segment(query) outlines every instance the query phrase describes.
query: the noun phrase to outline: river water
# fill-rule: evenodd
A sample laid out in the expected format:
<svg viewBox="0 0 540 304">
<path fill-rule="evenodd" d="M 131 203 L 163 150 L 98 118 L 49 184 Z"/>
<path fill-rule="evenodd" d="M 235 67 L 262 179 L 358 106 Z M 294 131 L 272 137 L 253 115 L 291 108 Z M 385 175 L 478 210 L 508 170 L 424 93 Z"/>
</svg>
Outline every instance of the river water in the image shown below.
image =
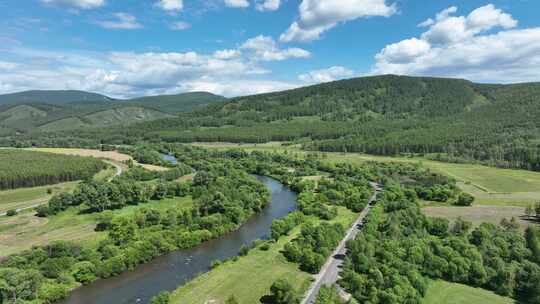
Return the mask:
<svg viewBox="0 0 540 304">
<path fill-rule="evenodd" d="M 251 243 L 256 239 L 269 237 L 272 220 L 283 217 L 296 209 L 296 194 L 272 178 L 257 176 L 259 180 L 265 184 L 271 192 L 271 202 L 263 211 L 255 215 L 247 222 L 237 230 L 221 237 L 204 243 L 192 249 L 176 251 L 158 258 L 149 263 L 138 266 L 135 270 L 112 278 L 99 280 L 87 286 L 82 287 L 73 291 L 67 300 L 61 303 L 70 304 L 116 304 L 149 303 L 150 299 L 161 291 L 165 290 L 172 291 L 192 279 L 198 274 L 208 271 L 212 261 L 226 259 L 237 255 L 242 245 Z"/>
</svg>

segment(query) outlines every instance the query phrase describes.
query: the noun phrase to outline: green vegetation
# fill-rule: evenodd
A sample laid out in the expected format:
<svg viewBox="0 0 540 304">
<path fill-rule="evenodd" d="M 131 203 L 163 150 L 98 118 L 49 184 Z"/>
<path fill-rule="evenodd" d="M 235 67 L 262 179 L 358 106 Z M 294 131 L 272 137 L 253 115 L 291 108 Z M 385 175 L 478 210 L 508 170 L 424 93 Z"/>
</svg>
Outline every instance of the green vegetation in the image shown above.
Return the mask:
<svg viewBox="0 0 540 304">
<path fill-rule="evenodd" d="M 104 163 L 96 159 L 71 156 L 64 156 L 53 154 L 18 150 L 0 149 L 0 189 L 12 189 L 24 187 L 32 187 L 59 183 L 61 182 L 88 179 L 105 167 Z"/>
<path fill-rule="evenodd" d="M 16 209 L 23 208 L 45 203 L 51 198 L 54 193 L 67 192 L 75 188 L 77 182 L 67 182 L 53 185 L 28 188 L 22 188 L 11 190 L 6 190 L 0 191 L 0 214 L 10 209 Z"/>
<path fill-rule="evenodd" d="M 503 304 L 511 304 L 515 303 L 512 299 L 500 296 L 488 291 L 478 288 L 470 287 L 466 285 L 441 281 L 437 281 L 430 284 L 429 288 L 427 290 L 425 298 L 420 302 L 423 304 L 431 304 L 435 303 L 440 304 L 459 304 L 480 303 Z"/>
<path fill-rule="evenodd" d="M 79 91 L 28 91 L 12 94 L 0 95 L 0 136 L 13 135 L 17 132 L 29 132 L 36 131 L 51 132 L 87 128 L 101 128 L 106 126 L 125 125 L 170 117 L 176 113 L 188 111 L 214 102 L 224 100 L 224 97 L 202 92 L 146 97 L 129 100 L 115 100 L 102 95 Z"/>
<path fill-rule="evenodd" d="M 448 281 L 491 290 L 500 295 L 519 299 L 523 303 L 537 303 L 540 299 L 540 286 L 537 282 L 540 277 L 540 267 L 535 252 L 540 252 L 539 232 L 534 228 L 528 228 L 524 236 L 517 223 L 507 222 L 500 226 L 485 223 L 470 231 L 471 224 L 465 224 L 458 219 L 451 229 L 448 220 L 440 218 L 426 218 L 421 212 L 413 191 L 387 181 L 385 191 L 379 195 L 377 207 L 370 213 L 361 235 L 355 240 L 348 244 L 348 253 L 345 267 L 340 284 L 360 302 L 370 301 L 376 303 L 419 303 L 426 294 L 430 279 L 443 279 Z"/>
<path fill-rule="evenodd" d="M 268 192 L 264 186 L 244 172 L 239 170 L 231 163 L 198 163 L 199 172 L 190 184 L 183 184 L 173 189 L 163 186 L 166 182 L 144 181 L 133 179 L 141 174 L 128 174 L 114 179 L 112 183 L 86 182 L 76 189 L 73 194 L 63 193 L 52 198 L 47 209 L 55 211 L 52 218 L 87 208 L 91 211 L 104 211 L 103 205 L 130 202 L 143 203 L 137 199 L 129 200 L 128 195 L 138 198 L 136 190 L 114 191 L 113 187 L 144 185 L 149 191 L 145 197 L 161 200 L 167 197 L 186 196 L 190 193 L 195 203 L 185 210 L 170 204 L 164 211 L 154 208 L 137 208 L 133 214 L 108 213 L 104 212 L 95 215 L 98 222 L 94 229 L 107 232 L 91 242 L 86 241 L 83 245 L 75 242 L 56 241 L 9 256 L 2 261 L 0 271 L 7 272 L 13 271 L 13 277 L 22 276 L 35 283 L 31 285 L 15 286 L 19 282 L 11 281 L 3 281 L 0 290 L 3 298 L 9 301 L 39 299 L 42 303 L 64 298 L 68 291 L 79 284 L 86 284 L 98 278 L 105 278 L 116 275 L 165 253 L 182 248 L 189 248 L 235 229 L 249 218 L 252 214 L 261 210 L 268 200 Z M 70 218 L 77 221 L 84 219 L 81 215 L 71 214 Z M 95 213 L 86 213 L 89 218 Z"/>
</svg>

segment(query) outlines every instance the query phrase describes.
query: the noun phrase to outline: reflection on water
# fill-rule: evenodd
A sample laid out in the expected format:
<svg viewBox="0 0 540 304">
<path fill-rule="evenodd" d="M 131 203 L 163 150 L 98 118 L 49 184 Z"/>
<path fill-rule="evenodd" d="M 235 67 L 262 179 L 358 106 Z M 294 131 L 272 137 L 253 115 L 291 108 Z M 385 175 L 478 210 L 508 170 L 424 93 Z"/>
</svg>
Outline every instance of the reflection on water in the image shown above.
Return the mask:
<svg viewBox="0 0 540 304">
<path fill-rule="evenodd" d="M 139 266 L 133 271 L 125 273 L 119 276 L 107 279 L 99 280 L 87 286 L 82 287 L 72 292 L 69 298 L 63 303 L 78 304 L 109 304 L 148 303 L 153 296 L 164 290 L 174 290 L 200 273 L 208 271 L 212 261 L 226 259 L 236 255 L 243 244 L 251 244 L 256 239 L 269 237 L 272 220 L 286 216 L 296 208 L 296 194 L 272 178 L 256 176 L 271 190 L 271 204 L 260 213 L 254 216 L 238 230 L 217 239 L 209 241 L 192 249 L 177 251 L 158 258 L 149 263 Z"/>
</svg>

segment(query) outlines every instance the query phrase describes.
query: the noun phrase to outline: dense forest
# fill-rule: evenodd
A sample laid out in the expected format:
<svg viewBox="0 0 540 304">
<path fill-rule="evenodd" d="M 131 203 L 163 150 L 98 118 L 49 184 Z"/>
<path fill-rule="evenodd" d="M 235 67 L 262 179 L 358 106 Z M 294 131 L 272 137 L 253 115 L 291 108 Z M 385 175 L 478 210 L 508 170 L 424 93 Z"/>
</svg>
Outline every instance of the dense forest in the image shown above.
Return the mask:
<svg viewBox="0 0 540 304">
<path fill-rule="evenodd" d="M 8 149 L 0 149 L 0 190 L 27 187 L 32 187 L 70 181 L 88 179 L 101 170 L 106 166 L 103 162 L 97 159 L 88 157 L 68 156 L 49 153 Z"/>
<path fill-rule="evenodd" d="M 12 146 L 80 146 L 97 147 L 101 144 L 132 144 L 140 140 L 176 142 L 215 141 L 246 143 L 258 143 L 272 141 L 295 141 L 303 143 L 304 149 L 325 151 L 358 152 L 385 155 L 397 155 L 407 153 L 422 154 L 440 160 L 454 162 L 477 162 L 500 167 L 540 170 L 540 96 L 540 83 L 508 85 L 476 84 L 465 80 L 437 78 L 385 75 L 344 80 L 280 92 L 235 98 L 216 102 L 188 113 L 181 113 L 174 117 L 139 123 L 127 128 L 117 128 L 40 133 L 32 133 L 0 137 L 0 144 Z"/>
<path fill-rule="evenodd" d="M 537 256 L 540 249 L 540 233 L 537 228 L 529 227 L 524 234 L 515 221 L 506 221 L 500 226 L 485 223 L 473 229 L 471 223 L 458 219 L 452 226 L 447 219 L 437 218 L 428 218 L 421 213 L 414 190 L 406 189 L 395 183 L 385 183 L 385 190 L 378 198 L 379 205 L 371 212 L 362 233 L 356 240 L 349 242 L 346 263 L 340 284 L 361 303 L 420 303 L 426 291 L 430 279 L 442 279 L 491 290 L 501 295 L 519 299 L 521 303 L 540 303 L 540 261 Z"/>
</svg>

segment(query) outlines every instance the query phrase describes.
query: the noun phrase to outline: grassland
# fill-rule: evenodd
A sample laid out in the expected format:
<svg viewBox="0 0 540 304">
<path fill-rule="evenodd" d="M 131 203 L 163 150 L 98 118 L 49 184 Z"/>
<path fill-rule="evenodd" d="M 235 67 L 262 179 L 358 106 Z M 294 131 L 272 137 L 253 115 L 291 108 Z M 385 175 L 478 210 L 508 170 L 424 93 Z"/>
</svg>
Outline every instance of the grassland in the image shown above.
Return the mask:
<svg viewBox="0 0 540 304">
<path fill-rule="evenodd" d="M 525 206 L 540 200 L 540 173 L 524 170 L 502 169 L 473 164 L 457 164 L 434 161 L 419 157 L 395 157 L 377 156 L 354 153 L 323 153 L 326 161 L 335 163 L 340 162 L 360 163 L 368 161 L 418 163 L 439 173 L 455 178 L 460 188 L 476 197 L 476 204 L 502 206 Z M 215 149 L 241 148 L 248 151 L 257 150 L 295 153 L 303 156 L 307 151 L 302 151 L 298 145 L 286 146 L 279 142 L 272 142 L 264 144 L 252 144 L 210 143 L 198 143 L 194 145 Z"/>
<path fill-rule="evenodd" d="M 422 304 L 479 304 L 483 303 L 496 304 L 511 304 L 515 303 L 513 299 L 499 296 L 489 291 L 460 284 L 446 282 L 444 281 L 436 281 L 431 284 L 423 301 Z"/>
<path fill-rule="evenodd" d="M 497 206 L 477 205 L 479 206 L 463 207 L 442 206 L 432 207 L 427 207 L 423 208 L 423 211 L 426 215 L 434 217 L 443 217 L 453 221 L 460 217 L 468 221 L 472 222 L 475 227 L 482 223 L 487 222 L 495 224 L 499 224 L 504 218 L 509 219 L 513 217 L 517 220 L 520 225 L 524 228 L 533 223 L 526 220 L 524 216 L 525 212 L 523 207 L 511 206 Z"/>
<path fill-rule="evenodd" d="M 11 190 L 0 191 L 0 214 L 8 211 L 6 210 L 23 208 L 47 202 L 55 193 L 70 191 L 75 187 L 78 182 L 67 182 L 54 185 L 44 186 L 29 188 L 23 188 Z M 52 193 L 47 193 L 47 189 L 51 189 Z"/>
<path fill-rule="evenodd" d="M 288 262 L 280 252 L 286 243 L 295 238 L 301 232 L 298 226 L 289 236 L 283 237 L 277 242 L 272 244 L 267 252 L 258 248 L 252 249 L 247 256 L 241 257 L 236 261 L 229 261 L 207 273 L 203 274 L 175 291 L 171 297 L 171 303 L 180 304 L 202 304 L 209 303 L 222 304 L 230 296 L 234 294 L 239 303 L 259 303 L 260 298 L 268 294 L 270 287 L 275 280 L 282 278 L 287 279 L 300 294 L 309 288 L 312 276 L 298 269 L 298 265 Z M 344 208 L 340 208 L 338 217 L 331 222 L 339 222 L 348 228 L 358 215 Z"/>
<path fill-rule="evenodd" d="M 103 232 L 99 232 L 93 231 L 98 220 L 99 214 L 79 214 L 79 209 L 72 208 L 55 216 L 44 218 L 35 217 L 34 212 L 25 212 L 13 217 L 0 217 L 0 257 L 19 252 L 37 245 L 43 245 L 55 240 L 84 240 L 88 242 L 101 239 L 105 236 Z M 179 209 L 192 207 L 192 201 L 191 197 L 185 197 L 183 198 L 166 199 L 159 201 L 151 201 L 150 203 L 127 207 L 122 209 L 113 211 L 114 215 L 127 215 L 132 214 L 141 208 L 148 207 L 163 210 L 172 207 Z"/>
</svg>

